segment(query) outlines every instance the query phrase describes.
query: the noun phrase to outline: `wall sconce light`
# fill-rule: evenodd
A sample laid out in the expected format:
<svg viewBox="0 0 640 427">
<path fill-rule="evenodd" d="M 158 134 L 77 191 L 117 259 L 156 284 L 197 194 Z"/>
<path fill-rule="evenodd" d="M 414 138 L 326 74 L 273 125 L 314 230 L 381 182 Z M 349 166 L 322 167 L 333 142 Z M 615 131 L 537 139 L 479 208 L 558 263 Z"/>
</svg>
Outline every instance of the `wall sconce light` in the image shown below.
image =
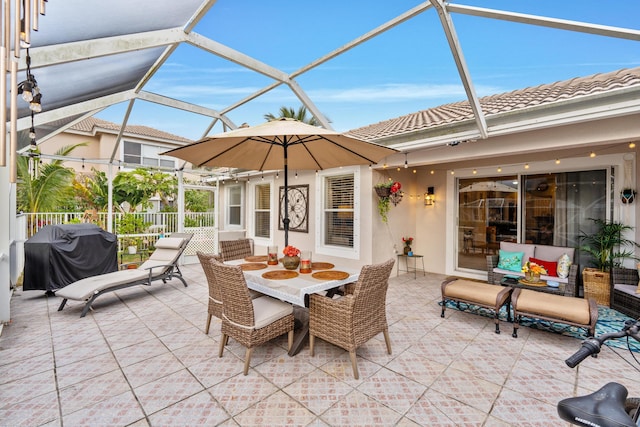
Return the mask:
<svg viewBox="0 0 640 427">
<path fill-rule="evenodd" d="M 424 194 L 424 205 L 426 206 L 430 206 L 434 205 L 435 201 L 434 188 L 432 186 L 427 188 L 427 192 L 425 193 Z"/>
</svg>

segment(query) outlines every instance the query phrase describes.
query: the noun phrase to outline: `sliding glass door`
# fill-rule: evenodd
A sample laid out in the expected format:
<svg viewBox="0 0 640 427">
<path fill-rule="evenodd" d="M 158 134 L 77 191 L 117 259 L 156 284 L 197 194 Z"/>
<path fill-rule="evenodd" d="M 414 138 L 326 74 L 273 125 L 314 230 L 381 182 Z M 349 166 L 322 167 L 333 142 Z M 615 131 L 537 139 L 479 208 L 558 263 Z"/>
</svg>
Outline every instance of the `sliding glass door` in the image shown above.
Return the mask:
<svg viewBox="0 0 640 427">
<path fill-rule="evenodd" d="M 594 225 L 590 218 L 606 219 L 607 215 L 607 170 L 600 170 L 477 178 L 462 178 L 458 180 L 458 268 L 486 271 L 486 255 L 497 253 L 500 241 L 513 241 L 560 246 L 579 247 L 579 238 L 581 231 L 589 233 Z M 581 260 L 578 254 L 577 262 L 583 264 L 588 260 Z"/>
</svg>

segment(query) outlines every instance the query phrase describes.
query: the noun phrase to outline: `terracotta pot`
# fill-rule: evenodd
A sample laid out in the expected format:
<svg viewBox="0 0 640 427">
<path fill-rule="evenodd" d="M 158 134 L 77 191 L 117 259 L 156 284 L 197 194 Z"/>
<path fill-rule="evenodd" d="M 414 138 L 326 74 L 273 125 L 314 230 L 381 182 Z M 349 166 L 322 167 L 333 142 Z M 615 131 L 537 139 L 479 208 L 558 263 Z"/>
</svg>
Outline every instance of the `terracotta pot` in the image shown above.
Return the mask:
<svg viewBox="0 0 640 427">
<path fill-rule="evenodd" d="M 285 269 L 292 270 L 294 270 L 298 268 L 300 262 L 300 258 L 297 256 L 290 257 L 285 255 L 282 259 L 282 263 Z"/>
</svg>

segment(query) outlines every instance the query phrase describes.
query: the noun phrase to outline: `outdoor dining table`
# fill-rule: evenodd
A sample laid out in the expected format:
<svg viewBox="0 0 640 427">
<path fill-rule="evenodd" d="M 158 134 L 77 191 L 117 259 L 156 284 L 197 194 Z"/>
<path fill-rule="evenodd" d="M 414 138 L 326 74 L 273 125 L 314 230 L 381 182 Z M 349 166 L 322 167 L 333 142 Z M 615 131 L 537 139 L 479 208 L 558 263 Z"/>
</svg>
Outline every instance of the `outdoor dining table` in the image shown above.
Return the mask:
<svg viewBox="0 0 640 427">
<path fill-rule="evenodd" d="M 285 270 L 281 264 L 275 265 L 267 265 L 265 260 L 264 266 L 251 266 L 257 269 L 244 269 L 243 271 L 248 288 L 303 308 L 308 306 L 308 295 L 337 288 L 343 285 L 357 281 L 360 273 L 360 268 L 347 267 L 343 265 L 335 265 L 330 269 L 319 269 L 307 274 L 300 273 L 296 270 Z M 290 357 L 297 354 L 301 349 L 308 334 L 308 321 L 304 321 L 301 330 L 296 333 L 294 344 L 289 352 Z M 312 274 L 325 271 L 344 272 L 349 275 L 341 279 L 332 279 L 314 278 Z M 277 271 L 289 271 L 297 273 L 297 277 L 277 279 L 264 277 L 265 273 L 271 274 Z M 238 265 L 249 264 L 247 260 L 239 259 L 224 262 L 229 265 Z"/>
</svg>

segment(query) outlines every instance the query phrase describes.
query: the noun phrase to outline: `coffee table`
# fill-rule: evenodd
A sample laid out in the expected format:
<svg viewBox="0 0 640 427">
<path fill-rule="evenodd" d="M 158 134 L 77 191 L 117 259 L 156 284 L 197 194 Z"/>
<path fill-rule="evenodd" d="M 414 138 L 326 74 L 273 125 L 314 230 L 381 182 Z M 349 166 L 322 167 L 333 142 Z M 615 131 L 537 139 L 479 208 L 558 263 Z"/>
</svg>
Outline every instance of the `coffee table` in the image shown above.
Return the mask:
<svg viewBox="0 0 640 427">
<path fill-rule="evenodd" d="M 547 285 L 545 281 L 540 281 L 541 285 L 537 285 L 531 284 L 521 279 L 516 282 L 510 281 L 508 277 L 506 276 L 501 279 L 500 283 L 502 286 L 506 286 L 514 288 L 519 288 L 533 290 L 552 294 L 561 295 L 565 295 L 565 283 L 560 283 L 559 287 L 552 287 Z"/>
</svg>

